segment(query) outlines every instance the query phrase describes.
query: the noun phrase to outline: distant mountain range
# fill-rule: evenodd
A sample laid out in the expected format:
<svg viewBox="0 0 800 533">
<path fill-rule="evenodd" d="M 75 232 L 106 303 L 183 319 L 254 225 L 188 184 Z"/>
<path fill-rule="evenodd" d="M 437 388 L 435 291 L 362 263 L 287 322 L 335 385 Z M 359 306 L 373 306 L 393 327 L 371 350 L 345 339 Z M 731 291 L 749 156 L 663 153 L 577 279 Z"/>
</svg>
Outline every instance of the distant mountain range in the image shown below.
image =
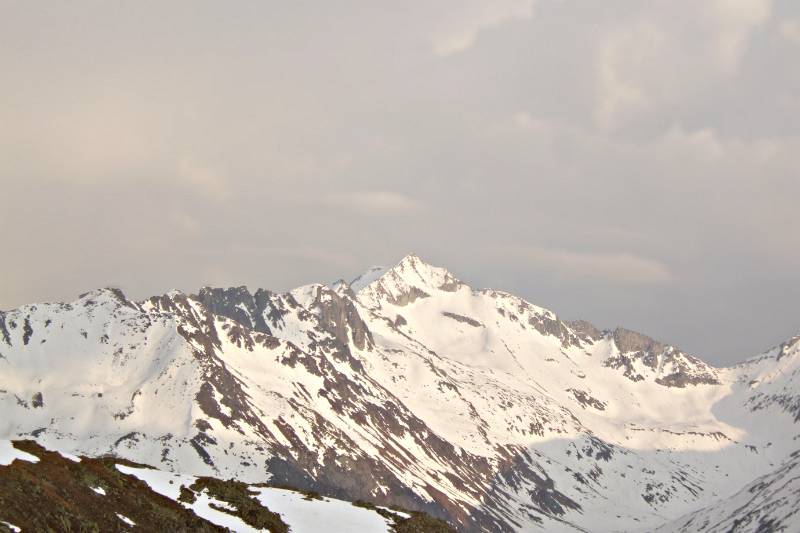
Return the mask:
<svg viewBox="0 0 800 533">
<path fill-rule="evenodd" d="M 460 531 L 800 531 L 800 469 L 800 337 L 795 337 L 734 367 L 716 368 L 676 347 L 623 328 L 603 332 L 587 322 L 566 322 L 550 311 L 502 291 L 472 288 L 449 272 L 410 254 L 392 268 L 374 267 L 352 281 L 307 285 L 282 294 L 261 289 L 205 287 L 195 295 L 174 291 L 142 301 L 129 301 L 119 289 L 97 289 L 70 303 L 31 304 L 0 314 L 0 439 L 34 439 L 47 448 L 90 457 L 111 455 L 181 474 L 290 486 L 335 498 L 422 511 L 447 521 Z"/>
</svg>

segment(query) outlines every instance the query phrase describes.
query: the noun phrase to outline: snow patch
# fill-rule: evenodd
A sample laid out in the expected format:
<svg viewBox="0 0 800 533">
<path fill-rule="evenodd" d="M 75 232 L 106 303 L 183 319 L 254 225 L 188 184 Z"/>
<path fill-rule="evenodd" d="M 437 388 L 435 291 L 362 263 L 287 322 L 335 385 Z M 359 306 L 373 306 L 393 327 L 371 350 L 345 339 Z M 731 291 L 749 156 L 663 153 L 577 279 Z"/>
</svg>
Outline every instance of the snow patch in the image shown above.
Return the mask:
<svg viewBox="0 0 800 533">
<path fill-rule="evenodd" d="M 7 440 L 0 440 L 0 465 L 10 465 L 13 461 L 17 459 L 33 463 L 39 462 L 39 458 L 33 455 L 18 449 L 14 447 L 11 441 Z"/>
<path fill-rule="evenodd" d="M 132 520 L 125 516 L 121 514 L 117 513 L 115 513 L 118 518 L 127 525 L 132 527 L 136 525 Z"/>
<path fill-rule="evenodd" d="M 350 502 L 332 499 L 316 500 L 307 500 L 304 495 L 296 492 L 282 489 L 258 487 L 258 498 L 260 502 L 274 512 L 280 514 L 282 518 L 290 527 L 293 533 L 318 533 L 324 531 L 330 533 L 348 533 L 352 532 L 367 533 L 384 533 L 391 531 L 387 520 L 378 514 L 370 510 L 353 506 Z"/>
<path fill-rule="evenodd" d="M 64 458 L 74 462 L 81 462 L 81 458 L 73 454 L 66 452 L 60 451 L 59 449 L 58 453 Z"/>
</svg>

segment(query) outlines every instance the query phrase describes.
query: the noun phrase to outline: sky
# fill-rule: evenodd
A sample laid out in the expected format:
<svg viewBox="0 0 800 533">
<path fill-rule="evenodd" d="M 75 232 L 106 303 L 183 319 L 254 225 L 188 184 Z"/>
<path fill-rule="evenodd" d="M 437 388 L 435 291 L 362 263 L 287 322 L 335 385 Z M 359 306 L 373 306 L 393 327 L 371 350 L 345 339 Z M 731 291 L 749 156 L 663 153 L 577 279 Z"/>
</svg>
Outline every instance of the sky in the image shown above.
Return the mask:
<svg viewBox="0 0 800 533">
<path fill-rule="evenodd" d="M 628 327 L 676 345 L 715 364 L 732 364 L 800 333 L 800 233 L 796 207 L 800 198 L 800 3 L 793 0 L 615 0 L 591 2 L 569 0 L 261 2 L 184 1 L 143 2 L 0 0 L 0 310 L 32 302 L 70 300 L 88 289 L 113 285 L 135 298 L 206 285 L 263 287 L 280 291 L 311 282 L 352 278 L 371 265 L 392 264 L 411 251 L 473 285 L 508 290 L 569 319 L 586 318 L 602 328 Z"/>
</svg>

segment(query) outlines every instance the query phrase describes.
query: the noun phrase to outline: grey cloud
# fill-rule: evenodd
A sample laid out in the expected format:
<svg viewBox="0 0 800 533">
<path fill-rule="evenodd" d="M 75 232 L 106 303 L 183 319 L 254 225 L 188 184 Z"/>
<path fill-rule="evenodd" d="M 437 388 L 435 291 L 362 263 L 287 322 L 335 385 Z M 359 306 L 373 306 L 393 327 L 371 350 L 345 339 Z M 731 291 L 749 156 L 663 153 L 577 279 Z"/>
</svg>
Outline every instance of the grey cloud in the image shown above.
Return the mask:
<svg viewBox="0 0 800 533">
<path fill-rule="evenodd" d="M 321 204 L 328 207 L 332 207 L 370 216 L 414 215 L 425 207 L 422 203 L 404 194 L 392 191 L 377 190 L 375 191 L 355 191 L 329 194 L 322 198 Z"/>
<path fill-rule="evenodd" d="M 173 2 L 156 6 L 86 2 L 7 2 L 0 27 L 0 225 L 3 229 L 0 309 L 40 300 L 68 299 L 85 290 L 114 282 L 134 297 L 210 284 L 244 284 L 281 290 L 309 282 L 354 277 L 363 266 L 392 263 L 411 250 L 447 267 L 471 284 L 511 290 L 569 318 L 587 318 L 602 327 L 624 325 L 674 343 L 714 362 L 734 362 L 800 332 L 795 305 L 800 295 L 800 232 L 796 231 L 796 198 L 800 197 L 800 76 L 793 37 L 800 6 L 788 0 L 723 2 L 510 0 L 492 3 L 446 1 L 433 3 L 254 3 L 233 7 L 215 2 Z"/>
<path fill-rule="evenodd" d="M 439 24 L 432 38 L 435 52 L 441 56 L 445 56 L 464 51 L 473 46 L 479 33 L 488 28 L 496 27 L 509 20 L 520 18 L 524 19 L 532 17 L 534 10 L 535 0 L 500 0 L 493 2 L 464 2 L 446 16 Z"/>
<path fill-rule="evenodd" d="M 672 281 L 672 274 L 665 263 L 626 252 L 609 253 L 605 252 L 587 252 L 531 246 L 506 246 L 500 248 L 499 253 L 509 258 L 529 264 L 533 267 L 546 269 L 555 275 L 601 283 L 608 283 L 621 285 L 656 284 Z"/>
<path fill-rule="evenodd" d="M 792 44 L 800 45 L 800 20 L 791 19 L 782 21 L 779 27 L 781 36 Z"/>
</svg>

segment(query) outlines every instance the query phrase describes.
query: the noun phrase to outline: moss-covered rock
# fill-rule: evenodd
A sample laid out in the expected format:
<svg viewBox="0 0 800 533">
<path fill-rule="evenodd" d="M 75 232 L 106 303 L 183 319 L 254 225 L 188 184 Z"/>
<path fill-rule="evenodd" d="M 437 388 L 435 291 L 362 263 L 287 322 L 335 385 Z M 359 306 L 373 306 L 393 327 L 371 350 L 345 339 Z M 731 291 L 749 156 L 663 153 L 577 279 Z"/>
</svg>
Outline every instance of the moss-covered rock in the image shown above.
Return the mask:
<svg viewBox="0 0 800 533">
<path fill-rule="evenodd" d="M 0 466 L 0 520 L 13 524 L 25 531 L 91 532 L 126 531 L 131 529 L 117 515 L 122 515 L 135 523 L 138 529 L 145 531 L 205 532 L 225 531 L 225 530 L 199 517 L 178 503 L 153 491 L 147 484 L 118 470 L 114 459 L 104 458 L 98 459 L 84 458 L 79 462 L 70 461 L 57 453 L 48 451 L 32 441 L 15 441 L 14 446 L 39 458 L 39 463 L 17 460 L 8 465 Z M 91 489 L 101 487 L 104 495 Z M 143 466 L 125 462 L 130 465 Z"/>
<path fill-rule="evenodd" d="M 272 533 L 287 533 L 289 529 L 288 525 L 281 519 L 280 515 L 271 511 L 264 506 L 254 497 L 255 493 L 247 484 L 234 480 L 223 480 L 207 477 L 199 477 L 189 488 L 192 492 L 199 493 L 205 491 L 214 498 L 230 505 L 236 510 L 227 509 L 221 506 L 213 506 L 216 510 L 227 513 L 240 518 L 247 524 L 257 529 L 267 529 Z"/>
</svg>

